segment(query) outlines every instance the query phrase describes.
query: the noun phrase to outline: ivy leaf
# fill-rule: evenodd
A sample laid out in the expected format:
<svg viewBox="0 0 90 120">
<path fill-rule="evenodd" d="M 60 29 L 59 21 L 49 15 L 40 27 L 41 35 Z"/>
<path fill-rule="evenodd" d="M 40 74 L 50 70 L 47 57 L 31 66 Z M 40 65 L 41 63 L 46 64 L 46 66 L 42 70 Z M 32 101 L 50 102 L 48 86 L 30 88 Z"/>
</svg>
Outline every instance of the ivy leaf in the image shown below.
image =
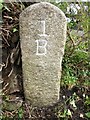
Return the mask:
<svg viewBox="0 0 90 120">
<path fill-rule="evenodd" d="M 89 119 L 90 117 L 90 112 L 88 112 L 86 113 L 85 114 Z"/>
<path fill-rule="evenodd" d="M 13 33 L 16 33 L 14 32 L 19 31 L 15 28 L 13 28 Z"/>
</svg>

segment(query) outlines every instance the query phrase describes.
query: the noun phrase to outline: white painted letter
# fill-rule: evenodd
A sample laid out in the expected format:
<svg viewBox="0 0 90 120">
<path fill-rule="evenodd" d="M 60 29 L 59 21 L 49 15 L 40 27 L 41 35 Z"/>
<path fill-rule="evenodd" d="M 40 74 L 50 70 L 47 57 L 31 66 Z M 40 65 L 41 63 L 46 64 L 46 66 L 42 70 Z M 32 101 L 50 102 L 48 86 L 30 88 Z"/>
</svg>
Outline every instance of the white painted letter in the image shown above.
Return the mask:
<svg viewBox="0 0 90 120">
<path fill-rule="evenodd" d="M 45 21 L 44 20 L 40 21 L 41 23 L 41 28 L 42 34 L 39 34 L 40 37 L 47 37 L 47 34 L 45 34 Z"/>
<path fill-rule="evenodd" d="M 37 44 L 37 48 L 36 55 L 45 55 L 47 52 L 46 48 L 47 42 L 46 40 L 36 40 Z"/>
</svg>

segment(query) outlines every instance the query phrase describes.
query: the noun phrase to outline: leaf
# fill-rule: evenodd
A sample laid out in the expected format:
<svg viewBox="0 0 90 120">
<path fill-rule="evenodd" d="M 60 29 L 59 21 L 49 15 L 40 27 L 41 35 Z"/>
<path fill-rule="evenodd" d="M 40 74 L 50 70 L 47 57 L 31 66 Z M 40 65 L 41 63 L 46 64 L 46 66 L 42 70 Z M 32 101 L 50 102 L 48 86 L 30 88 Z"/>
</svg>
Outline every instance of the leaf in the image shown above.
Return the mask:
<svg viewBox="0 0 90 120">
<path fill-rule="evenodd" d="M 85 102 L 86 105 L 90 105 L 90 98 L 87 98 Z"/>
<path fill-rule="evenodd" d="M 75 105 L 75 100 L 73 100 L 69 103 L 75 108 L 77 108 L 76 103 Z"/>
<path fill-rule="evenodd" d="M 3 3 L 4 1 L 5 0 L 0 0 L 0 3 Z"/>
<path fill-rule="evenodd" d="M 2 10 L 3 6 L 3 5 L 0 1 L 0 10 Z"/>
<path fill-rule="evenodd" d="M 89 119 L 90 117 L 90 112 L 88 112 L 86 113 L 85 114 Z"/>
<path fill-rule="evenodd" d="M 72 116 L 72 114 L 70 110 L 68 108 L 67 114 L 68 116 Z"/>
<path fill-rule="evenodd" d="M 67 113 L 67 110 L 65 108 L 64 111 L 61 115 L 60 113 L 60 117 L 62 118 L 65 118 Z"/>
<path fill-rule="evenodd" d="M 13 33 L 17 31 L 19 31 L 15 28 L 13 28 Z"/>
<path fill-rule="evenodd" d="M 23 109 L 21 107 L 18 112 L 18 114 L 19 118 L 23 118 Z"/>
</svg>

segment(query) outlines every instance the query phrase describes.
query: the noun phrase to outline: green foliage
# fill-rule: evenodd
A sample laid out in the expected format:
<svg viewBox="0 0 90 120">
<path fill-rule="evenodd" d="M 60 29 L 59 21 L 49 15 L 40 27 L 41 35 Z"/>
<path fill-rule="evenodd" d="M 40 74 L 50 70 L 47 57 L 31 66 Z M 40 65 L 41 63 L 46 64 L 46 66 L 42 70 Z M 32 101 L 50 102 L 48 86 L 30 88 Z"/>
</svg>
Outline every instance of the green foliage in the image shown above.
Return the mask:
<svg viewBox="0 0 90 120">
<path fill-rule="evenodd" d="M 69 117 L 72 117 L 72 111 L 71 113 L 70 109 L 67 109 L 65 107 L 63 112 L 58 111 L 58 119 L 63 120 L 68 120 Z"/>
<path fill-rule="evenodd" d="M 74 76 L 74 72 L 72 68 L 67 65 L 66 65 L 64 69 L 63 77 L 63 81 L 64 80 L 62 84 L 64 85 L 68 85 L 70 88 L 71 86 L 76 84 L 77 80 L 76 76 Z"/>
<path fill-rule="evenodd" d="M 65 100 L 63 104 L 65 105 L 60 106 L 60 108 L 57 114 L 58 119 L 63 120 L 69 120 L 67 119 L 72 118 L 73 112 L 71 111 L 72 110 L 64 106 L 68 103 L 70 103 L 68 104 L 72 106 L 75 111 L 77 108 L 75 101 L 77 99 L 78 99 L 77 95 L 74 93 L 73 95 L 69 97 L 66 101 Z"/>
<path fill-rule="evenodd" d="M 88 52 L 89 48 L 88 48 L 90 44 L 89 43 L 90 36 L 88 32 L 89 30 L 90 19 L 88 15 L 88 12 L 84 10 L 84 5 L 81 4 L 83 3 L 79 3 L 80 7 L 83 7 L 79 10 L 78 15 L 74 15 L 74 16 L 70 14 L 71 15 L 67 15 L 67 14 L 65 15 L 71 19 L 72 20 L 68 23 L 67 27 L 68 27 L 67 38 L 65 49 L 65 52 L 63 60 L 62 69 L 62 73 L 61 86 L 65 86 L 64 87 L 68 86 L 68 89 L 70 89 L 74 86 L 78 85 L 86 87 L 88 89 L 90 86 L 90 70 L 89 72 L 90 64 L 89 57 L 90 57 Z M 63 111 L 59 111 L 58 116 L 60 119 L 67 120 L 71 117 L 72 117 L 72 112 L 68 109 L 63 107 Z M 88 96 L 84 97 L 85 101 L 83 101 L 85 105 L 86 111 L 85 111 L 86 113 L 84 114 L 87 119 L 89 119 L 90 117 L 90 97 Z M 74 95 L 73 93 L 73 97 L 69 99 L 69 105 L 73 105 L 71 106 L 75 109 L 77 109 L 77 107 L 75 103 L 78 99 L 77 95 Z M 79 30 L 83 34 L 77 34 Z M 69 2 L 68 4 L 70 4 Z M 86 5 L 88 5 L 87 3 Z"/>
<path fill-rule="evenodd" d="M 69 86 L 69 87 L 77 84 L 79 80 L 83 81 L 82 84 L 84 85 L 86 85 L 84 84 L 89 85 L 88 83 L 90 83 L 89 78 L 90 73 L 88 69 L 88 53 L 81 50 L 79 50 L 75 49 L 75 50 L 71 56 L 69 56 L 65 54 L 65 56 L 63 60 L 63 65 L 62 84 L 65 85 L 65 84 Z"/>
<path fill-rule="evenodd" d="M 90 64 L 89 66 L 89 62 L 88 45 L 88 36 L 89 38 L 88 33 L 88 26 L 89 22 L 88 24 L 89 19 L 88 12 L 84 10 L 84 5 L 82 5 L 82 3 L 77 4 L 82 8 L 79 10 L 77 15 L 67 14 L 65 15 L 67 16 L 72 20 L 68 23 L 67 27 L 68 25 L 68 33 L 70 34 L 67 34 L 67 40 L 65 48 L 65 53 L 63 61 L 63 65 L 62 78 L 62 85 L 68 85 L 68 87 L 70 87 L 74 85 L 79 84 L 81 81 L 82 85 L 86 85 L 85 84 L 88 86 L 89 81 L 89 77 L 90 73 L 88 68 L 89 68 Z M 78 30 L 83 32 L 83 34 L 81 35 L 74 33 L 72 35 L 72 31 L 77 31 L 78 33 Z M 64 11 L 67 10 L 63 7 L 64 5 L 60 8 L 63 10 L 64 8 Z M 65 2 L 65 6 L 68 5 L 69 5 L 72 3 L 68 3 L 66 4 Z"/>
<path fill-rule="evenodd" d="M 23 108 L 21 106 L 16 112 L 16 114 L 13 110 L 13 114 L 12 112 L 11 116 L 9 111 L 7 111 L 7 114 L 0 114 L 0 120 L 17 120 L 15 119 L 20 120 L 24 119 L 23 118 Z M 1 111 L 0 110 L 0 112 L 1 112 Z M 3 112 L 2 111 L 2 113 L 3 113 Z"/>
<path fill-rule="evenodd" d="M 86 112 L 88 113 L 85 113 L 86 117 L 90 118 L 90 112 Z"/>
<path fill-rule="evenodd" d="M 64 13 L 66 13 L 68 4 L 66 3 L 68 2 L 63 2 L 57 5 Z"/>
<path fill-rule="evenodd" d="M 75 21 L 71 20 L 69 24 L 68 22 L 68 27 L 71 29 L 73 29 L 77 27 L 77 23 Z"/>
<path fill-rule="evenodd" d="M 23 117 L 23 108 L 21 106 L 18 111 L 18 120 L 21 120 Z"/>
<path fill-rule="evenodd" d="M 3 6 L 2 2 L 1 4 L 0 2 L 0 10 L 2 10 Z"/>
<path fill-rule="evenodd" d="M 86 105 L 90 105 L 90 97 L 87 96 L 86 99 L 85 103 Z"/>
<path fill-rule="evenodd" d="M 89 6 L 88 7 L 88 11 L 83 9 L 85 8 L 83 6 L 84 6 L 84 3 L 81 3 L 81 8 L 82 6 L 81 12 L 81 18 L 80 19 L 83 30 L 86 32 L 89 30 L 88 27 L 90 19 L 89 17 L 90 7 L 89 9 L 90 3 L 86 2 L 88 3 L 85 3 L 85 5 Z"/>
<path fill-rule="evenodd" d="M 0 10 L 2 10 L 3 6 L 3 2 L 5 1 L 1 0 L 0 1 Z"/>
<path fill-rule="evenodd" d="M 0 0 L 0 3 L 3 3 L 4 1 L 5 0 Z"/>
<path fill-rule="evenodd" d="M 13 29 L 13 33 L 18 31 L 18 29 L 14 28 Z"/>
</svg>

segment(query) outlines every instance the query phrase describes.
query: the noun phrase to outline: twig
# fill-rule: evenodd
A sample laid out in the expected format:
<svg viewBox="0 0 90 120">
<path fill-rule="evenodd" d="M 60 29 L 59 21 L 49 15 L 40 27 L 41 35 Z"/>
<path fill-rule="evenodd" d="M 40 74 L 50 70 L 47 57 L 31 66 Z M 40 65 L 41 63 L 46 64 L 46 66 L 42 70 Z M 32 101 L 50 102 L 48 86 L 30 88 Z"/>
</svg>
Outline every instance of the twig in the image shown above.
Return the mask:
<svg viewBox="0 0 90 120">
<path fill-rule="evenodd" d="M 13 72 L 13 67 L 12 69 L 8 75 L 9 78 Z"/>
<path fill-rule="evenodd" d="M 4 18 L 13 20 L 13 18 L 9 16 L 3 16 Z"/>
<path fill-rule="evenodd" d="M 4 68 L 7 68 L 9 59 L 10 57 L 10 53 L 7 58 L 6 63 Z"/>
<path fill-rule="evenodd" d="M 72 42 L 73 46 L 73 48 L 70 54 L 69 55 L 70 57 L 73 52 L 74 52 L 75 48 L 75 43 L 71 36 L 69 29 L 69 27 L 67 32 L 68 36 Z"/>
<path fill-rule="evenodd" d="M 75 43 L 70 34 L 71 33 L 67 31 L 67 33 L 69 37 L 73 44 L 73 48 L 75 45 Z"/>
<path fill-rule="evenodd" d="M 7 44 L 9 47 L 10 45 L 2 33 L 2 36 Z"/>
</svg>

